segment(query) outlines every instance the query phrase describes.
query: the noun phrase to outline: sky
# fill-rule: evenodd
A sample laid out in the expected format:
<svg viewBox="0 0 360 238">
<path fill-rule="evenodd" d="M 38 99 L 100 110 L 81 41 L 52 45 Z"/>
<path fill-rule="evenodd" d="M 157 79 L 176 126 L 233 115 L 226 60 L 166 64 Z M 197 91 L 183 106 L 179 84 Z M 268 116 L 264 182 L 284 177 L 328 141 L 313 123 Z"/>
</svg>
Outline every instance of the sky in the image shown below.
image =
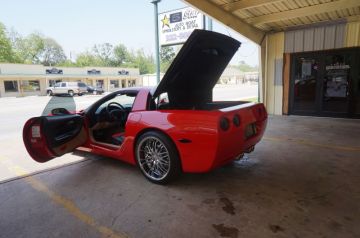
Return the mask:
<svg viewBox="0 0 360 238">
<path fill-rule="evenodd" d="M 24 36 L 34 32 L 39 32 L 48 37 L 54 38 L 63 48 L 67 56 L 74 55 L 91 49 L 95 44 L 108 43 L 115 45 L 121 43 L 131 49 L 136 49 L 143 48 L 147 54 L 154 54 L 155 49 L 154 22 L 154 8 L 150 0 L 63 0 L 59 1 L 33 0 L 1 0 L 0 16 L 0 20 L 8 29 L 12 28 L 20 34 Z M 239 50 L 234 57 L 231 64 L 236 64 L 242 60 L 251 65 L 258 65 L 258 49 L 257 45 L 216 21 L 213 21 L 213 30 L 233 37 L 239 40 L 242 44 Z M 162 0 L 159 4 L 159 13 L 188 6 L 180 0 Z"/>
</svg>

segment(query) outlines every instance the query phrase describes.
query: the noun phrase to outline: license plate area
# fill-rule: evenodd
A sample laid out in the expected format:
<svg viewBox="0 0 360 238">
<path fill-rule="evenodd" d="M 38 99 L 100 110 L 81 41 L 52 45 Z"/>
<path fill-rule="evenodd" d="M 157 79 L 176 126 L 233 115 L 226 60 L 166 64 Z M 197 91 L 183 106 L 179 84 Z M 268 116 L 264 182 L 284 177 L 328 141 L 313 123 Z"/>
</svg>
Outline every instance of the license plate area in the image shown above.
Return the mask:
<svg viewBox="0 0 360 238">
<path fill-rule="evenodd" d="M 255 123 L 250 123 L 252 124 L 247 125 L 245 129 L 245 138 L 248 139 L 254 136 L 257 132 L 256 126 Z"/>
</svg>

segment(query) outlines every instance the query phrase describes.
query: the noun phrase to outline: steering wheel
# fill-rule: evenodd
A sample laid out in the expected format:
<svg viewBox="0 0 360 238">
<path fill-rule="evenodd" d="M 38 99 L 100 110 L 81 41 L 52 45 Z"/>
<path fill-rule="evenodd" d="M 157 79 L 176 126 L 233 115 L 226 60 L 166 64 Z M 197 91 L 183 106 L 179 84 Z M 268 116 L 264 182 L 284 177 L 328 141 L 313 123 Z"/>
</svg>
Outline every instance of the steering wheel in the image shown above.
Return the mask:
<svg viewBox="0 0 360 238">
<path fill-rule="evenodd" d="M 124 114 L 126 113 L 126 109 L 120 104 L 116 102 L 111 102 L 106 106 L 106 110 L 108 117 L 110 121 L 115 121 L 121 118 L 122 117 L 117 114 Z M 111 109 L 111 107 L 116 107 L 115 109 Z"/>
</svg>

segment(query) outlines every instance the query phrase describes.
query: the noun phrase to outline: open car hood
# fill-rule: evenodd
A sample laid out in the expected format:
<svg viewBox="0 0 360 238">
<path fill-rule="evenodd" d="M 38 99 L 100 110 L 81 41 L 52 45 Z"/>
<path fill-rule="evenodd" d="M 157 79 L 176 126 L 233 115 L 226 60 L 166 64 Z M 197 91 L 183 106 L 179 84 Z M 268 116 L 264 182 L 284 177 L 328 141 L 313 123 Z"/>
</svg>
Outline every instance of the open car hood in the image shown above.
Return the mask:
<svg viewBox="0 0 360 238">
<path fill-rule="evenodd" d="M 240 46 L 240 42 L 232 38 L 222 34 L 214 32 L 202 30 L 194 30 L 193 32 L 181 49 L 153 93 L 153 98 L 157 97 L 161 94 L 167 92 L 170 104 L 174 107 L 179 108 L 187 108 L 202 104 L 206 102 L 212 101 L 212 90 L 231 59 Z"/>
</svg>

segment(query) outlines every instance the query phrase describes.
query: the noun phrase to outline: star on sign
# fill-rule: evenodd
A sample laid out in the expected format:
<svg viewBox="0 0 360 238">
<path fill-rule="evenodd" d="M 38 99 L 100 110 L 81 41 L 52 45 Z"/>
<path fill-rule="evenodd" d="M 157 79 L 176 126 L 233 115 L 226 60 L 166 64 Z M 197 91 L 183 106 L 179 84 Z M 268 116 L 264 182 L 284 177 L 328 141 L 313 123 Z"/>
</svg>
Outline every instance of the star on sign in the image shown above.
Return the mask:
<svg viewBox="0 0 360 238">
<path fill-rule="evenodd" d="M 164 15 L 164 18 L 160 21 L 163 23 L 162 27 L 163 29 L 165 25 L 166 26 L 170 28 L 170 26 L 169 17 L 168 19 L 166 15 Z"/>
</svg>

